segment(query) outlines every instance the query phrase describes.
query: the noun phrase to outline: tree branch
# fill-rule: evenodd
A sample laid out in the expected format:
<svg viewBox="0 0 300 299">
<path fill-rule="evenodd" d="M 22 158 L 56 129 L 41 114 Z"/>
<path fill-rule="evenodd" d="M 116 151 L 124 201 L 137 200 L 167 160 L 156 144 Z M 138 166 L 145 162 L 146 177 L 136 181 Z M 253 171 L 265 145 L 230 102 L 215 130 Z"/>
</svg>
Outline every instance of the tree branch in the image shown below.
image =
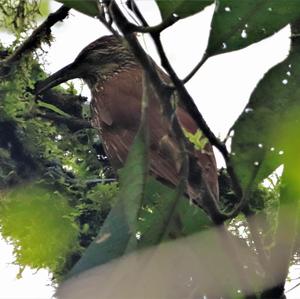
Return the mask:
<svg viewBox="0 0 300 299">
<path fill-rule="evenodd" d="M 86 102 L 88 98 L 78 95 L 66 94 L 54 91 L 55 90 L 50 89 L 43 92 L 40 96 L 39 94 L 38 99 L 46 103 L 48 103 L 57 107 L 63 111 L 73 116 L 77 117 L 81 117 L 82 113 L 82 103 Z"/>
<path fill-rule="evenodd" d="M 147 22 L 142 14 L 139 9 L 137 5 L 134 0 L 127 0 L 126 3 L 127 7 L 135 14 L 140 21 L 142 25 L 142 26 L 146 27 L 150 27 L 149 26 Z"/>
<path fill-rule="evenodd" d="M 98 14 L 97 17 L 100 21 L 113 35 L 118 36 L 119 36 L 119 34 L 112 26 L 112 22 L 111 17 L 108 12 L 108 5 L 110 0 L 104 0 L 103 2 L 99 1 L 97 5 L 98 10 Z M 108 21 L 107 19 L 108 17 Z"/>
<path fill-rule="evenodd" d="M 148 27 L 142 26 L 137 26 L 131 23 L 128 23 L 127 33 L 136 32 L 144 33 L 157 34 L 161 33 L 164 30 L 176 23 L 176 22 L 181 19 L 177 16 L 175 16 L 171 15 L 171 16 L 159 24 L 155 26 L 146 26 Z"/>
<path fill-rule="evenodd" d="M 206 52 L 200 61 L 194 68 L 182 81 L 183 84 L 186 84 L 196 73 L 202 66 L 207 60 L 209 57 L 209 56 Z"/>
<path fill-rule="evenodd" d="M 39 112 L 41 113 L 36 113 L 35 116 L 50 120 L 54 122 L 59 125 L 65 125 L 71 130 L 69 131 L 75 132 L 84 129 L 88 129 L 92 128 L 90 122 L 84 119 L 82 119 L 74 117 L 68 117 L 59 115 L 55 113 L 49 112 Z"/>
<path fill-rule="evenodd" d="M 140 11 L 134 0 L 127 0 L 126 4 L 129 9 L 134 13 L 140 21 L 142 25 L 143 26 L 132 26 L 131 30 L 134 32 L 149 33 L 151 34 L 160 33 L 164 30 L 176 23 L 181 18 L 177 15 L 172 14 L 172 15 L 165 20 L 156 26 L 150 27 Z M 206 61 L 209 57 L 206 52 L 201 60 L 189 74 L 182 81 L 184 84 L 188 82 L 201 67 Z"/>
<path fill-rule="evenodd" d="M 0 67 L 1 69 L 5 64 L 6 68 L 6 72 L 8 65 L 11 69 L 11 65 L 18 61 L 24 55 L 33 50 L 37 48 L 44 39 L 50 35 L 51 31 L 51 27 L 59 21 L 61 21 L 66 18 L 70 9 L 62 5 L 56 12 L 50 14 L 44 22 L 40 26 L 36 28 L 33 32 L 14 53 L 1 62 Z M 2 73 L 1 71 L 0 69 L 0 73 Z"/>
</svg>

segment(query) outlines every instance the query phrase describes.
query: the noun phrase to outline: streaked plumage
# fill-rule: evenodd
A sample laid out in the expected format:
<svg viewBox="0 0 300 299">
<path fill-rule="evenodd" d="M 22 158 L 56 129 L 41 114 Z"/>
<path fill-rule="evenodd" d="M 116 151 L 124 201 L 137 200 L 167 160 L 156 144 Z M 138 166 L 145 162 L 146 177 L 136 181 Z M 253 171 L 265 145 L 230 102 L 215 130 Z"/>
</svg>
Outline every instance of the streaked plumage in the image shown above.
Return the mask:
<svg viewBox="0 0 300 299">
<path fill-rule="evenodd" d="M 122 40 L 113 36 L 105 36 L 95 41 L 82 50 L 74 62 L 51 76 L 37 86 L 37 91 L 39 92 L 73 78 L 82 78 L 88 85 L 92 94 L 91 108 L 92 112 L 92 124 L 100 133 L 104 148 L 113 168 L 117 169 L 123 166 L 130 148 L 139 126 L 141 114 L 142 82 L 143 70 L 129 51 L 123 44 Z M 179 151 L 177 142 L 174 138 L 169 141 L 172 146 L 162 146 L 163 136 L 171 136 L 169 126 L 166 119 L 162 116 L 159 101 L 154 90 L 152 90 L 150 98 L 149 120 L 150 142 L 150 171 L 153 175 L 169 184 L 176 186 L 179 181 L 178 168 L 176 164 L 174 152 Z M 203 172 L 205 179 L 216 199 L 218 197 L 218 180 L 215 159 L 211 147 L 208 143 L 203 151 L 194 150 L 197 161 Z M 198 128 L 195 122 L 185 110 L 179 106 L 175 111 L 181 126 L 191 133 L 195 133 Z M 166 74 L 160 71 L 161 76 L 165 80 L 169 80 Z M 193 190 L 189 189 L 189 193 L 193 196 Z"/>
</svg>

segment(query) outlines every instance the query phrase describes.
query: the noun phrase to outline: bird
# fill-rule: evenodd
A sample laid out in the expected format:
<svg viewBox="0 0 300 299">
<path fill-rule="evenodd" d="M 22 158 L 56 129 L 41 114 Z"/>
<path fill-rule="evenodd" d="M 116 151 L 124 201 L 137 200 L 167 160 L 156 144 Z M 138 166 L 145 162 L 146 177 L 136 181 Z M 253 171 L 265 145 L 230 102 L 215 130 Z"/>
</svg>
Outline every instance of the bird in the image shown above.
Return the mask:
<svg viewBox="0 0 300 299">
<path fill-rule="evenodd" d="M 140 124 L 141 116 L 141 102 L 143 91 L 143 69 L 133 54 L 127 46 L 123 37 L 112 35 L 107 35 L 99 38 L 88 45 L 81 51 L 72 63 L 59 70 L 44 80 L 37 83 L 35 93 L 40 94 L 49 89 L 71 79 L 80 78 L 87 84 L 91 92 L 92 99 L 90 104 L 92 113 L 91 122 L 93 127 L 98 130 L 105 152 L 113 169 L 117 170 L 123 167 Z M 148 123 L 149 129 L 149 173 L 162 182 L 172 187 L 176 187 L 180 181 L 180 176 L 176 158 L 177 153 L 180 152 L 178 140 L 170 132 L 170 121 L 162 116 L 159 98 L 153 89 L 149 101 Z M 218 172 L 212 146 L 207 142 L 203 150 L 194 148 L 192 154 L 202 174 L 202 178 L 216 201 L 218 198 Z M 195 134 L 199 129 L 196 123 L 180 102 L 175 111 L 180 126 L 188 133 Z M 199 194 L 194 190 L 193 186 L 187 186 L 187 196 L 194 201 Z M 168 75 L 156 64 L 157 69 L 162 80 L 166 82 L 170 82 Z"/>
</svg>

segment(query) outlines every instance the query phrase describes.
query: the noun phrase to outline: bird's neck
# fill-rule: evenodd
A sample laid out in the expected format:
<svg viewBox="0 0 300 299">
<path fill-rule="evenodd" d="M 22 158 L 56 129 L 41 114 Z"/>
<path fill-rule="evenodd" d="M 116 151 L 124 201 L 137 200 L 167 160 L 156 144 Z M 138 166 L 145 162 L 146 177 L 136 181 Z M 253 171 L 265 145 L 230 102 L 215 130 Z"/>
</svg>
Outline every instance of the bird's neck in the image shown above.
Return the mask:
<svg viewBox="0 0 300 299">
<path fill-rule="evenodd" d="M 138 64 L 133 60 L 126 60 L 120 63 L 116 62 L 107 63 L 94 69 L 93 72 L 89 72 L 88 76 L 85 77 L 87 78 L 83 78 L 91 90 L 93 89 L 95 85 L 102 84 L 106 81 L 115 76 L 121 72 L 132 68 L 137 67 Z"/>
</svg>

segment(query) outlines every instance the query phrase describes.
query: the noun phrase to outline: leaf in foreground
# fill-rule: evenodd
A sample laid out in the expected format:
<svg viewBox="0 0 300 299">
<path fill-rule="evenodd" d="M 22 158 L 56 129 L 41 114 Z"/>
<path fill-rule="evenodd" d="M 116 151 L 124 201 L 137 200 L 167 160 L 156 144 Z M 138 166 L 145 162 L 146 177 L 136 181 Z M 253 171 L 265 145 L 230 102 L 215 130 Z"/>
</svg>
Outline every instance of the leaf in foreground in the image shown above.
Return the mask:
<svg viewBox="0 0 300 299">
<path fill-rule="evenodd" d="M 277 0 L 244 0 L 240 1 L 234 0 L 218 0 L 212 22 L 207 52 L 209 56 L 241 49 L 272 35 L 288 24 L 294 21 L 300 17 L 300 6 L 298 1 L 292 0 L 279 1 Z"/>
<path fill-rule="evenodd" d="M 0 214 L 1 235 L 14 245 L 15 263 L 21 267 L 29 266 L 34 269 L 46 268 L 55 273 L 62 270 L 68 257 L 79 249 L 78 238 L 79 230 L 74 221 L 74 217 L 75 209 L 70 207 L 66 198 L 59 193 L 45 187 L 37 185 L 22 185 L 9 192 L 1 197 Z"/>
<path fill-rule="evenodd" d="M 94 17 L 98 15 L 98 1 L 96 0 L 79 1 L 73 0 L 55 0 L 62 3 L 68 7 L 76 10 L 89 16 Z"/>
<path fill-rule="evenodd" d="M 172 14 L 176 14 L 181 18 L 189 17 L 190 16 L 201 11 L 207 6 L 213 3 L 215 1 L 211 0 L 198 0 L 194 1 L 180 0 L 156 0 L 156 1 L 161 13 L 161 15 L 164 20 L 171 16 Z"/>
<path fill-rule="evenodd" d="M 298 48 L 295 48 L 285 60 L 274 67 L 269 71 L 259 83 L 254 91 L 246 108 L 233 127 L 234 133 L 232 144 L 233 162 L 244 188 L 247 188 L 251 182 L 260 182 L 270 174 L 290 157 L 294 157 L 296 152 L 300 152 L 299 138 L 300 108 L 299 102 L 300 94 L 299 82 L 300 70 L 299 61 L 300 57 Z"/>
<path fill-rule="evenodd" d="M 147 184 L 145 190 L 145 197 L 147 201 L 140 214 L 140 220 L 139 227 L 141 234 L 141 238 L 139 244 L 140 247 L 154 246 L 165 240 L 178 238 L 192 234 L 203 230 L 212 225 L 211 222 L 205 213 L 198 207 L 190 203 L 188 199 L 181 194 L 176 194 L 179 190 L 171 189 L 151 177 L 147 180 Z"/>
</svg>

